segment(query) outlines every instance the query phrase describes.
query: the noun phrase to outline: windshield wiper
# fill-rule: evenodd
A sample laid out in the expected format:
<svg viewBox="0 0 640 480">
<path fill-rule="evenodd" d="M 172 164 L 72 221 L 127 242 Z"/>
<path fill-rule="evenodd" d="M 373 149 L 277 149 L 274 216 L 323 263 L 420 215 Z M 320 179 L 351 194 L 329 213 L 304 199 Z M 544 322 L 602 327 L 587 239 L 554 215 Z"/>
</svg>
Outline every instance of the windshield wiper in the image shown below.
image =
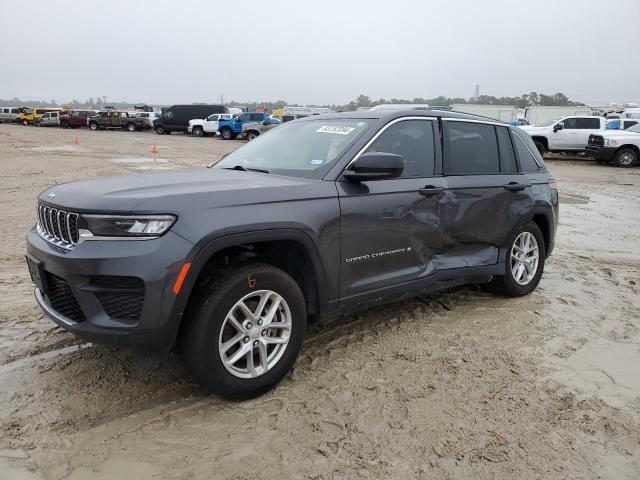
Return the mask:
<svg viewBox="0 0 640 480">
<path fill-rule="evenodd" d="M 270 174 L 269 170 L 256 168 L 251 168 L 245 167 L 241 165 L 237 165 L 233 167 L 222 167 L 225 169 L 235 170 L 242 171 L 250 171 Z"/>
</svg>

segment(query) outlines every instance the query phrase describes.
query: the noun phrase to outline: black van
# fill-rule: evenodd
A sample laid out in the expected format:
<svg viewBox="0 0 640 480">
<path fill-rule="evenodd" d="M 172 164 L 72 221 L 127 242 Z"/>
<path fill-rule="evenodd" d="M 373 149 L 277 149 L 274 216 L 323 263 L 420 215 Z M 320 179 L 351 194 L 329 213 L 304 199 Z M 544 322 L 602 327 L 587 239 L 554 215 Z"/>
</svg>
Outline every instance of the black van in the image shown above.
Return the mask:
<svg viewBox="0 0 640 480">
<path fill-rule="evenodd" d="M 162 110 L 162 115 L 153 122 L 155 130 L 159 134 L 168 134 L 172 132 L 187 132 L 189 119 L 203 119 L 214 113 L 228 113 L 228 108 L 223 105 L 174 105 Z"/>
</svg>

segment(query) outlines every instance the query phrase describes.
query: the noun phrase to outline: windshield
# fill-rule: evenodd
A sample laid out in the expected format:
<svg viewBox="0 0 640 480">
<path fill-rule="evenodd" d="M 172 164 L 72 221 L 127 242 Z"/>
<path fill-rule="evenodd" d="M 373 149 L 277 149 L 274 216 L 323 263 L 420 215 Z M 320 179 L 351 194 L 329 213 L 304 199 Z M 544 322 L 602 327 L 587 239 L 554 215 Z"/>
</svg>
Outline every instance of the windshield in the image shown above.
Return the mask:
<svg viewBox="0 0 640 480">
<path fill-rule="evenodd" d="M 637 124 L 627 128 L 625 131 L 631 132 L 640 133 L 640 123 L 638 124 Z"/>
<path fill-rule="evenodd" d="M 344 153 L 362 134 L 371 124 L 372 120 L 337 119 L 327 120 L 319 120 L 289 122 L 272 129 L 228 155 L 213 168 L 222 168 L 255 169 L 277 174 L 308 178 L 317 178 L 318 170 L 326 171 L 325 167 L 330 165 Z"/>
</svg>

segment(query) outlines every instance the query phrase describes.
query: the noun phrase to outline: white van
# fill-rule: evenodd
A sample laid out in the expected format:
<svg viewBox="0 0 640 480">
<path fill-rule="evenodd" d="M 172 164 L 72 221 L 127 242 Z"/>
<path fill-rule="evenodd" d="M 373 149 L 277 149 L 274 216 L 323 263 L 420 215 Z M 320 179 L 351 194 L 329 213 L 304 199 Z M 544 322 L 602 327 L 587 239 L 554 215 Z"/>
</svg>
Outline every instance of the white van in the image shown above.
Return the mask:
<svg viewBox="0 0 640 480">
<path fill-rule="evenodd" d="M 17 123 L 19 116 L 21 112 L 20 108 L 16 107 L 0 107 L 0 123 L 7 122 Z"/>
</svg>

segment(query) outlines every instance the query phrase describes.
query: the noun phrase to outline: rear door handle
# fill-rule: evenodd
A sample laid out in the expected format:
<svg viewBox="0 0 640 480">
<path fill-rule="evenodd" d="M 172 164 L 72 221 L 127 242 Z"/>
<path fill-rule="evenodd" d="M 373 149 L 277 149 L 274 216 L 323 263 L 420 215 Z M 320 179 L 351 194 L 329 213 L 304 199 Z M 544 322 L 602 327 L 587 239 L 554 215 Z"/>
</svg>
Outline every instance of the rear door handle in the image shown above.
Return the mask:
<svg viewBox="0 0 640 480">
<path fill-rule="evenodd" d="M 436 187 L 429 185 L 422 188 L 421 187 L 418 191 L 420 195 L 427 197 L 434 197 L 439 195 L 445 190 L 441 187 Z"/>
<path fill-rule="evenodd" d="M 515 192 L 524 190 L 526 187 L 526 185 L 515 182 L 510 182 L 507 184 L 503 185 L 504 189 L 506 190 Z"/>
</svg>

